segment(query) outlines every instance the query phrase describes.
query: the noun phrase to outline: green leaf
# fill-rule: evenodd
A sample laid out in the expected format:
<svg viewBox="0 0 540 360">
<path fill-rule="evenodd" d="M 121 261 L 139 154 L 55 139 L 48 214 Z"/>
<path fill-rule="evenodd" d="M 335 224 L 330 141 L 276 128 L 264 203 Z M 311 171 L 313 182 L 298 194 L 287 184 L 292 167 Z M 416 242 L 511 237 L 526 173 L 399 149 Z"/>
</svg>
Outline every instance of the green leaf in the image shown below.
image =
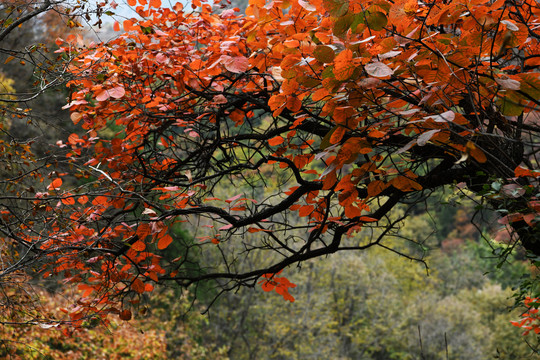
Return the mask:
<svg viewBox="0 0 540 360">
<path fill-rule="evenodd" d="M 324 5 L 325 9 L 329 12 L 331 16 L 336 17 L 340 17 L 344 15 L 348 12 L 349 5 L 348 1 L 347 1 L 346 1 L 324 0 Z"/>
<path fill-rule="evenodd" d="M 141 30 L 143 33 L 144 34 L 153 34 L 155 32 L 153 28 L 149 26 L 150 27 L 146 27 L 140 26 Z"/>
<path fill-rule="evenodd" d="M 333 34 L 339 37 L 343 36 L 349 29 L 353 23 L 355 18 L 356 17 L 352 14 L 347 14 L 347 15 L 340 17 L 334 22 L 333 29 Z"/>
<path fill-rule="evenodd" d="M 320 146 L 319 146 L 321 150 L 324 150 L 330 146 L 330 139 L 332 135 L 340 126 L 341 125 L 337 125 L 328 132 L 321 141 Z"/>
<path fill-rule="evenodd" d="M 524 107 L 520 102 L 521 98 L 516 92 L 512 91 L 508 91 L 506 95 L 497 101 L 501 113 L 506 116 L 518 116 L 523 113 Z"/>
<path fill-rule="evenodd" d="M 534 99 L 540 99 L 540 78 L 538 73 L 527 73 L 519 75 L 522 79 L 521 86 L 520 90 L 522 91 Z"/>
<path fill-rule="evenodd" d="M 367 12 L 369 13 L 366 16 L 365 23 L 373 30 L 378 31 L 384 29 L 388 22 L 388 20 L 385 14 L 381 12 L 377 11 L 375 12 L 371 13 Z"/>
<path fill-rule="evenodd" d="M 333 71 L 334 67 L 332 66 L 327 66 L 323 71 L 321 75 L 321 76 L 323 79 L 328 78 L 333 78 L 335 77 Z"/>
<path fill-rule="evenodd" d="M 355 33 L 357 33 L 356 32 L 358 25 L 363 24 L 365 24 L 365 16 L 364 12 L 360 12 L 360 13 L 354 15 L 353 23 L 352 23 L 350 27 L 352 32 Z"/>
<path fill-rule="evenodd" d="M 318 79 L 313 77 L 301 75 L 296 77 L 296 79 L 298 83 L 308 88 L 312 88 L 317 86 L 320 85 L 321 81 Z"/>
<path fill-rule="evenodd" d="M 330 63 L 334 60 L 335 56 L 335 53 L 333 49 L 328 46 L 324 45 L 319 45 L 314 49 L 313 54 L 316 60 L 317 59 L 319 62 L 324 63 Z"/>
</svg>

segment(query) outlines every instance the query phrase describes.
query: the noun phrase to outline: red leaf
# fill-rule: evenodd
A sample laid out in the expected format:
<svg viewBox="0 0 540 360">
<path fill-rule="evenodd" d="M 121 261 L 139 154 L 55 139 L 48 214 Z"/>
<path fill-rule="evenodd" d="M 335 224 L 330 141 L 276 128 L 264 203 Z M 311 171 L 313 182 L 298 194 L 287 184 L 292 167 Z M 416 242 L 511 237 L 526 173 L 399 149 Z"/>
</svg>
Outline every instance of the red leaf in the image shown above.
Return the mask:
<svg viewBox="0 0 540 360">
<path fill-rule="evenodd" d="M 305 205 L 300 208 L 298 213 L 300 217 L 304 217 L 309 215 L 313 212 L 314 208 L 314 206 L 312 205 Z"/>
<path fill-rule="evenodd" d="M 353 52 L 349 49 L 345 49 L 337 55 L 334 61 L 334 75 L 337 80 L 347 80 L 353 75 L 355 68 L 353 61 Z"/>
<path fill-rule="evenodd" d="M 267 292 L 272 291 L 275 287 L 275 286 L 272 281 L 264 280 L 262 283 L 262 287 L 263 291 Z"/>
<path fill-rule="evenodd" d="M 75 199 L 72 197 L 67 197 L 69 198 L 64 198 L 61 200 L 64 205 L 74 205 L 75 203 Z"/>
<path fill-rule="evenodd" d="M 278 136 L 275 137 L 268 140 L 269 145 L 272 146 L 276 146 L 282 144 L 284 142 L 284 138 L 283 137 L 278 135 Z"/>
<path fill-rule="evenodd" d="M 145 250 L 146 246 L 146 245 L 143 241 L 139 240 L 136 241 L 136 242 L 131 245 L 133 246 L 131 246 L 133 250 L 138 251 L 140 252 Z"/>
<path fill-rule="evenodd" d="M 250 227 L 246 230 L 250 233 L 265 232 L 271 232 L 270 230 L 258 228 Z"/>
<path fill-rule="evenodd" d="M 239 199 L 239 198 L 243 196 L 243 194 L 239 194 L 237 195 L 232 197 L 226 200 L 224 200 L 228 203 L 232 203 Z"/>
<path fill-rule="evenodd" d="M 128 32 L 134 30 L 136 30 L 136 28 L 133 24 L 133 21 L 129 20 L 124 20 L 123 24 L 124 30 Z"/>
<path fill-rule="evenodd" d="M 130 310 L 127 309 L 120 312 L 119 317 L 121 320 L 128 321 L 132 319 L 132 314 Z"/>
<path fill-rule="evenodd" d="M 139 278 L 135 279 L 131 285 L 131 288 L 136 292 L 140 294 L 144 293 L 145 291 L 145 286 L 144 284 Z"/>
<path fill-rule="evenodd" d="M 378 130 L 372 130 L 368 135 L 369 137 L 376 138 L 382 138 L 387 134 L 383 132 Z"/>
<path fill-rule="evenodd" d="M 142 223 L 137 227 L 136 234 L 139 238 L 139 239 L 144 240 L 151 232 L 151 228 L 149 224 L 145 223 Z"/>
<path fill-rule="evenodd" d="M 387 187 L 382 180 L 376 180 L 371 182 L 367 185 L 367 192 L 369 197 L 373 197 L 378 195 Z"/>
<path fill-rule="evenodd" d="M 78 135 L 74 133 L 68 137 L 68 143 L 72 145 L 76 145 L 77 144 L 79 139 L 80 139 Z"/>
<path fill-rule="evenodd" d="M 158 246 L 158 249 L 162 250 L 167 248 L 172 242 L 173 241 L 172 237 L 168 234 L 165 235 L 159 239 L 157 246 Z"/>
<path fill-rule="evenodd" d="M 376 222 L 380 220 L 372 217 L 366 216 L 361 216 L 359 219 L 359 221 L 366 222 Z"/>
<path fill-rule="evenodd" d="M 534 171 L 534 172 L 530 170 L 520 166 L 517 166 L 515 170 L 515 176 L 518 177 L 540 177 L 540 171 Z"/>
<path fill-rule="evenodd" d="M 60 178 L 55 178 L 51 183 L 48 188 L 50 190 L 57 190 L 61 187 L 62 183 L 62 179 Z"/>
</svg>

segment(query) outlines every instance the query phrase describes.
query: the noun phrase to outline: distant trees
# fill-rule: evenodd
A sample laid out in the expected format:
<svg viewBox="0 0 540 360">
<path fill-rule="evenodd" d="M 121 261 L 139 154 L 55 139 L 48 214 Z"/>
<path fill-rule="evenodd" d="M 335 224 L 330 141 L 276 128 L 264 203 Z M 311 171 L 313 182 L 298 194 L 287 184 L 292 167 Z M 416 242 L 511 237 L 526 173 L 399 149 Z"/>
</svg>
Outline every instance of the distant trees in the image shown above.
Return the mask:
<svg viewBox="0 0 540 360">
<path fill-rule="evenodd" d="M 334 254 L 324 259 L 310 260 L 294 276 L 299 286 L 293 290 L 299 304 L 284 303 L 276 296 L 267 296 L 248 290 L 223 295 L 209 311 L 206 340 L 212 343 L 224 343 L 230 345 L 228 354 L 231 359 L 271 358 L 269 354 L 277 359 L 336 358 L 345 359 L 411 359 L 423 356 L 427 359 L 445 358 L 447 349 L 450 358 L 491 359 L 498 355 L 502 359 L 527 358 L 533 352 L 521 336 L 521 332 L 509 325 L 510 320 L 519 320 L 519 311 L 509 313 L 508 308 L 512 303 L 510 288 L 503 288 L 482 274 L 487 264 L 479 264 L 473 249 L 477 246 L 488 249 L 487 245 L 470 242 L 452 253 L 444 254 L 437 251 L 428 277 L 423 266 L 381 249 L 373 248 L 361 253 Z M 525 339 L 534 344 L 534 336 L 530 335 Z M 509 271 L 509 267 L 503 267 L 502 276 Z"/>
</svg>

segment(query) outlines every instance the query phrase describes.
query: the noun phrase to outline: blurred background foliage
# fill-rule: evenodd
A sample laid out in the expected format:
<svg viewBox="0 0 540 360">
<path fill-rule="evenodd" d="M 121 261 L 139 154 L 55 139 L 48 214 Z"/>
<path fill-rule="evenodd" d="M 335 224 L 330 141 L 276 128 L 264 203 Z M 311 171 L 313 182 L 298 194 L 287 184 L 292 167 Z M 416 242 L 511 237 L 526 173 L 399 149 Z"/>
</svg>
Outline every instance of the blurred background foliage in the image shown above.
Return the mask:
<svg viewBox="0 0 540 360">
<path fill-rule="evenodd" d="M 426 265 L 409 260 L 383 248 L 373 248 L 363 252 L 342 253 L 305 263 L 299 269 L 288 271 L 289 279 L 299 285 L 290 291 L 296 299 L 295 303 L 286 302 L 277 294 L 264 292 L 259 288 L 219 294 L 209 286 L 199 286 L 197 295 L 177 288 L 159 288 L 141 304 L 132 321 L 113 320 L 111 325 L 105 326 L 98 319 L 87 321 L 87 327 L 68 335 L 62 326 L 46 328 L 35 326 L 3 326 L 0 330 L 1 345 L 0 356 L 27 359 L 97 359 L 96 354 L 101 354 L 103 359 L 428 359 L 538 359 L 527 342 L 535 344 L 535 335 L 524 336 L 509 322 L 519 318 L 520 310 L 510 311 L 513 301 L 513 283 L 518 275 L 530 271 L 518 252 L 497 268 L 500 259 L 492 254 L 499 244 L 489 243 L 476 232 L 471 231 L 468 237 L 459 237 L 464 231 L 459 227 L 471 225 L 461 221 L 467 205 L 443 207 L 450 225 L 445 235 L 437 232 L 422 244 L 430 249 Z M 62 314 L 61 309 L 71 297 L 68 288 L 59 287 L 54 294 L 39 290 L 41 312 Z M 195 266 L 205 254 L 185 253 L 194 239 L 190 237 L 185 228 L 176 228 L 176 245 L 167 256 L 189 256 L 194 265 L 193 271 L 205 271 Z M 440 219 L 436 211 L 430 215 L 419 212 L 403 230 L 403 234 L 425 236 L 424 232 L 437 230 L 430 218 Z"/>
</svg>

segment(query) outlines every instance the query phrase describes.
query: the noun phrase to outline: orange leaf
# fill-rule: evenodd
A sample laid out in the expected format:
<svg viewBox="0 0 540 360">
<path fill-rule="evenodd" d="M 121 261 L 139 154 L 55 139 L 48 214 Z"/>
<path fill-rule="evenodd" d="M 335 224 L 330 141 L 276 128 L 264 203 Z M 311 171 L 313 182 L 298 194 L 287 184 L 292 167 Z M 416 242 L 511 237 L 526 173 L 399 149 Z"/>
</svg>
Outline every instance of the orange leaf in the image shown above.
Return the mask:
<svg viewBox="0 0 540 360">
<path fill-rule="evenodd" d="M 366 222 L 376 222 L 380 220 L 372 217 L 366 216 L 361 216 L 359 219 L 359 221 Z"/>
<path fill-rule="evenodd" d="M 57 178 L 52 181 L 53 182 L 49 185 L 48 189 L 51 190 L 55 190 L 60 188 L 62 184 L 62 180 L 61 178 Z"/>
<path fill-rule="evenodd" d="M 75 199 L 72 197 L 67 197 L 69 198 L 64 198 L 61 200 L 64 205 L 74 205 L 75 203 Z"/>
<path fill-rule="evenodd" d="M 370 182 L 367 186 L 368 197 L 373 197 L 379 195 L 384 189 L 385 191 L 386 186 L 383 181 L 379 180 L 377 180 Z"/>
<path fill-rule="evenodd" d="M 160 8 L 162 4 L 161 1 L 162 0 L 150 0 L 150 7 L 156 8 Z"/>
<path fill-rule="evenodd" d="M 347 80 L 353 75 L 355 68 L 353 61 L 353 52 L 349 49 L 345 49 L 337 55 L 334 61 L 334 75 L 337 80 Z"/>
<path fill-rule="evenodd" d="M 73 112 L 70 116 L 71 119 L 75 125 L 78 124 L 83 117 L 83 115 L 81 113 L 77 112 Z"/>
<path fill-rule="evenodd" d="M 473 143 L 474 142 L 468 141 L 466 145 L 466 148 L 471 156 L 477 161 L 480 163 L 484 163 L 488 160 L 487 159 L 483 151 L 476 147 L 477 146 Z"/>
<path fill-rule="evenodd" d="M 540 177 L 540 171 L 532 171 L 526 168 L 519 166 L 515 168 L 515 176 L 518 177 L 536 177 L 534 178 Z"/>
<path fill-rule="evenodd" d="M 172 242 L 173 241 L 172 237 L 168 234 L 165 235 L 159 239 L 157 246 L 158 246 L 158 249 L 162 250 L 167 248 Z"/>
<path fill-rule="evenodd" d="M 144 251 L 146 247 L 146 245 L 143 241 L 139 240 L 136 241 L 136 242 L 131 245 L 132 249 L 136 251 Z"/>
<path fill-rule="evenodd" d="M 285 46 L 289 48 L 296 48 L 300 46 L 300 42 L 298 40 L 294 39 L 288 39 L 283 43 L 284 45 Z"/>
<path fill-rule="evenodd" d="M 139 239 L 144 240 L 151 232 L 151 228 L 149 224 L 143 223 L 137 227 L 136 234 L 139 238 Z"/>
<path fill-rule="evenodd" d="M 372 130 L 368 135 L 369 137 L 376 138 L 381 138 L 385 136 L 387 134 L 383 132 L 378 130 Z"/>
<path fill-rule="evenodd" d="M 334 170 L 329 172 L 326 176 L 323 181 L 323 185 L 322 189 L 325 190 L 331 189 L 336 183 L 337 181 L 337 175 L 335 169 Z"/>
<path fill-rule="evenodd" d="M 271 109 L 271 110 L 275 110 L 281 107 L 285 102 L 285 97 L 282 95 L 274 95 L 269 99 L 268 104 Z"/>
<path fill-rule="evenodd" d="M 79 137 L 77 134 L 73 133 L 74 134 L 69 135 L 68 139 L 68 143 L 72 145 L 76 145 L 78 142 L 80 138 Z"/>
<path fill-rule="evenodd" d="M 417 190 L 422 190 L 422 186 L 418 183 L 404 176 L 399 175 L 391 181 L 391 185 L 400 190 L 404 192 L 407 192 Z"/>
<path fill-rule="evenodd" d="M 296 96 L 289 96 L 287 99 L 286 103 L 286 107 L 293 112 L 297 112 L 301 109 L 302 103 Z"/>
<path fill-rule="evenodd" d="M 118 21 L 115 21 L 113 26 L 113 30 L 116 32 L 118 32 L 122 29 L 120 29 L 120 25 Z"/>
<path fill-rule="evenodd" d="M 360 210 L 357 206 L 351 205 L 349 206 L 345 206 L 344 208 L 344 212 L 346 217 L 351 219 L 361 215 L 361 208 Z"/>
<path fill-rule="evenodd" d="M 151 279 L 155 281 L 156 282 L 160 281 L 159 280 L 157 276 L 157 273 L 153 271 L 150 271 L 147 276 Z M 176 262 L 180 260 L 182 258 L 180 257 L 179 257 L 175 259 L 171 262 Z"/>
<path fill-rule="evenodd" d="M 136 30 L 136 28 L 133 24 L 133 21 L 129 20 L 124 20 L 123 24 L 124 30 L 128 32 L 134 30 Z"/>
<path fill-rule="evenodd" d="M 275 286 L 273 281 L 265 280 L 262 283 L 261 288 L 262 286 L 263 291 L 267 292 L 272 291 L 275 287 Z"/>
<path fill-rule="evenodd" d="M 300 208 L 298 213 L 300 217 L 304 217 L 307 216 L 313 212 L 314 208 L 314 206 L 312 205 L 305 205 Z"/>
<path fill-rule="evenodd" d="M 278 135 L 278 136 L 275 137 L 268 140 L 269 145 L 272 146 L 276 146 L 282 144 L 284 142 L 284 138 L 283 137 Z"/>
<path fill-rule="evenodd" d="M 313 93 L 312 98 L 313 101 L 317 101 L 321 100 L 327 96 L 330 96 L 330 94 L 328 90 L 324 88 L 320 88 Z"/>
<path fill-rule="evenodd" d="M 105 196 L 97 196 L 92 202 L 92 204 L 98 206 L 96 205 L 100 205 L 107 206 L 109 203 L 109 199 Z"/>
<path fill-rule="evenodd" d="M 345 134 L 346 130 L 346 128 L 342 126 L 338 126 L 333 132 L 330 137 L 329 142 L 331 144 L 335 144 L 341 141 L 341 140 Z"/>
</svg>

